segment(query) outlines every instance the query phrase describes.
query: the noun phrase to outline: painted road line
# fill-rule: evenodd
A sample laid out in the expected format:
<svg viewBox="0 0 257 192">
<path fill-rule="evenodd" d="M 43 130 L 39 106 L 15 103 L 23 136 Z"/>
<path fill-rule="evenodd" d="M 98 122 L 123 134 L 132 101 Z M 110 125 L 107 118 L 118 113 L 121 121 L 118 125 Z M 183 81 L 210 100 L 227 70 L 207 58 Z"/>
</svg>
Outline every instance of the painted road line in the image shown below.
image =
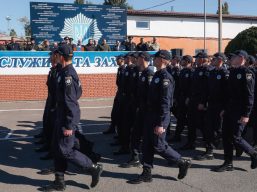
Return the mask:
<svg viewBox="0 0 257 192">
<path fill-rule="evenodd" d="M 14 130 L 11 130 L 5 137 L 4 139 L 6 140 L 13 134 Z"/>
<path fill-rule="evenodd" d="M 5 110 L 0 110 L 0 112 L 10 112 L 25 111 L 42 111 L 45 109 L 7 109 Z M 95 107 L 93 106 L 91 107 L 80 107 L 80 109 L 99 109 L 112 108 L 112 106 L 95 106 Z"/>
<path fill-rule="evenodd" d="M 28 140 L 33 139 L 35 138 L 33 136 L 21 137 L 16 137 L 10 138 L 11 134 L 8 138 L 4 137 L 6 138 L 0 138 L 0 141 L 4 141 L 19 140 L 25 140 L 30 139 Z M 99 135 L 103 133 L 101 132 L 96 132 L 92 133 L 86 133 L 83 135 Z"/>
</svg>

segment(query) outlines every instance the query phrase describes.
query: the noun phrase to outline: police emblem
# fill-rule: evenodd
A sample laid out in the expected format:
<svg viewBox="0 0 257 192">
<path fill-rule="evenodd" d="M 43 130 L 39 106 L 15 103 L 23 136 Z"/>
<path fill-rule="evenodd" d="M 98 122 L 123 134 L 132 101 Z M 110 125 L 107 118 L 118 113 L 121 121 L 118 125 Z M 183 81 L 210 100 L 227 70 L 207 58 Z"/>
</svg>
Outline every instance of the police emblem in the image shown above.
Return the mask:
<svg viewBox="0 0 257 192">
<path fill-rule="evenodd" d="M 176 73 L 173 71 L 172 74 L 173 75 Z"/>
<path fill-rule="evenodd" d="M 142 77 L 141 81 L 142 79 L 142 82 L 145 82 L 145 77 Z"/>
<path fill-rule="evenodd" d="M 237 79 L 241 79 L 242 77 L 242 75 L 241 74 L 237 74 Z"/>
<path fill-rule="evenodd" d="M 253 76 L 251 73 L 247 73 L 246 75 L 246 79 L 249 80 L 251 80 Z"/>
<path fill-rule="evenodd" d="M 202 76 L 203 74 L 203 72 L 199 72 L 199 76 Z"/>
<path fill-rule="evenodd" d="M 160 79 L 158 78 L 156 78 L 154 82 L 157 84 L 158 82 L 159 84 Z"/>
<path fill-rule="evenodd" d="M 68 87 L 69 86 L 72 84 L 72 77 L 70 75 L 69 77 L 65 77 L 65 83 Z"/>
<path fill-rule="evenodd" d="M 189 76 L 188 72 L 186 75 L 185 73 L 185 77 L 188 78 Z"/>
<path fill-rule="evenodd" d="M 129 73 L 127 72 L 126 71 L 125 76 L 128 76 Z"/>
<path fill-rule="evenodd" d="M 133 77 L 136 77 L 136 73 L 133 73 Z"/>
<path fill-rule="evenodd" d="M 221 75 L 217 75 L 217 79 L 220 80 L 221 79 Z"/>
</svg>

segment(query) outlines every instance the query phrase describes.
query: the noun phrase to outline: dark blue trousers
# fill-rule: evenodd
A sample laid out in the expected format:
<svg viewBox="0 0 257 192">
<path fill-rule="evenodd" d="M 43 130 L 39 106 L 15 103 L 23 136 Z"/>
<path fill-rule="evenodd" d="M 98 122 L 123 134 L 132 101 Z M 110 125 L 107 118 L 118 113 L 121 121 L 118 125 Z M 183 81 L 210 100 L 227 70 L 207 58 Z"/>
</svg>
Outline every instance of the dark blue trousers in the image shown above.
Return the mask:
<svg viewBox="0 0 257 192">
<path fill-rule="evenodd" d="M 243 139 L 242 134 L 244 130 L 245 126 L 244 126 L 238 122 L 240 120 L 241 116 L 241 109 L 236 107 L 231 107 L 225 112 L 224 116 L 223 127 L 223 131 L 222 133 L 223 137 L 224 153 L 224 157 L 225 161 L 230 162 L 234 161 L 233 160 L 233 145 L 234 143 L 235 147 L 241 148 L 244 152 L 251 156 L 255 153 L 254 149 L 247 141 Z"/>
<path fill-rule="evenodd" d="M 152 168 L 153 166 L 153 161 L 155 152 L 167 160 L 170 161 L 176 162 L 181 159 L 181 155 L 169 146 L 167 142 L 166 141 L 166 132 L 159 136 L 158 137 L 155 133 L 154 135 L 155 121 L 156 117 L 157 118 L 154 112 L 148 112 L 146 115 L 143 136 L 143 165 Z M 166 118 L 170 120 L 170 114 L 168 114 Z M 168 124 L 163 128 L 167 129 L 168 125 Z"/>
<path fill-rule="evenodd" d="M 69 162 L 84 170 L 85 169 L 92 167 L 93 163 L 92 162 L 87 156 L 76 149 L 76 144 L 77 140 L 75 136 L 75 130 L 73 135 L 68 137 L 64 136 L 63 133 L 62 127 L 60 126 L 61 124 L 57 122 L 54 133 L 54 143 L 53 141 L 54 147 L 54 159 L 55 171 L 64 173 L 66 170 Z"/>
</svg>

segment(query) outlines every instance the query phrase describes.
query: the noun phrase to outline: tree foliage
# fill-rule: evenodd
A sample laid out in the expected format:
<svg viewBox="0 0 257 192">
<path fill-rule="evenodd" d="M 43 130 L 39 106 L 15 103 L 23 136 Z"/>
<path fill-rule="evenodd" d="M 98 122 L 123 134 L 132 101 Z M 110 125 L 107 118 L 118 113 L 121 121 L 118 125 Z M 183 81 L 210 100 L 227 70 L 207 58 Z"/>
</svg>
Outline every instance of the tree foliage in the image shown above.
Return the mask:
<svg viewBox="0 0 257 192">
<path fill-rule="evenodd" d="M 13 28 L 12 30 L 11 28 L 10 33 L 9 35 L 13 37 L 17 37 L 17 34 L 15 30 Z"/>
<path fill-rule="evenodd" d="M 132 6 L 128 4 L 126 0 L 105 0 L 103 4 L 106 5 L 118 6 L 125 7 L 129 9 L 133 9 L 133 7 Z"/>
<path fill-rule="evenodd" d="M 257 27 L 252 27 L 250 28 L 245 30 L 239 33 L 234 39 L 230 41 L 225 49 L 225 53 L 229 53 L 234 52 L 237 50 L 238 50 L 242 49 L 246 51 L 250 54 L 252 55 L 256 55 L 257 53 Z"/>
<path fill-rule="evenodd" d="M 230 14 L 229 9 L 229 5 L 226 1 L 223 5 L 222 3 L 222 14 Z M 218 9 L 216 13 L 219 14 L 219 10 Z"/>
<path fill-rule="evenodd" d="M 24 28 L 25 34 L 25 36 L 31 36 L 31 27 L 29 19 L 25 16 L 25 17 L 20 18 L 19 21 L 20 22 L 22 23 Z"/>
</svg>

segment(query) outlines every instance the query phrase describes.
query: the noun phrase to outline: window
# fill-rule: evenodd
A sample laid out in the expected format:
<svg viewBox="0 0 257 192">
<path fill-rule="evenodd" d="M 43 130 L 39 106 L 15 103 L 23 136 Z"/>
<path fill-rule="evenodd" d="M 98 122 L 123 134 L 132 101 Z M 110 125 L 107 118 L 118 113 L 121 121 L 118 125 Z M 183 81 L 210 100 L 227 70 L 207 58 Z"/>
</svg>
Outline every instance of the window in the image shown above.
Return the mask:
<svg viewBox="0 0 257 192">
<path fill-rule="evenodd" d="M 145 29 L 150 29 L 150 21 L 136 21 L 136 28 Z"/>
<path fill-rule="evenodd" d="M 176 56 L 174 55 L 179 56 L 183 56 L 183 49 L 171 49 L 172 56 Z"/>
<path fill-rule="evenodd" d="M 195 51 L 195 55 L 196 55 L 201 52 L 204 52 L 208 54 L 208 50 L 206 49 L 196 49 Z"/>
</svg>

